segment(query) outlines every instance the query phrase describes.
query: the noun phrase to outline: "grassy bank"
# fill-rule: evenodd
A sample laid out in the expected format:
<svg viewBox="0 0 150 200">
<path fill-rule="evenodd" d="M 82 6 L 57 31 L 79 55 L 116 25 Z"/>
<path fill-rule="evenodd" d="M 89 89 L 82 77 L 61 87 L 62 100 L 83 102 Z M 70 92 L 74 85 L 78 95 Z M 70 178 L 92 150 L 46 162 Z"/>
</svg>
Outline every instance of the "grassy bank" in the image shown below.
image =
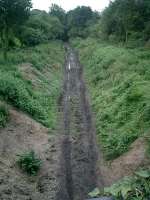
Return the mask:
<svg viewBox="0 0 150 200">
<path fill-rule="evenodd" d="M 103 149 L 106 159 L 110 160 L 119 156 L 128 150 L 131 143 L 141 136 L 148 135 L 149 137 L 150 121 L 150 51 L 143 48 L 139 49 L 128 49 L 101 43 L 92 39 L 82 40 L 77 40 L 73 41 L 73 45 L 80 50 L 80 57 L 82 62 L 85 67 L 85 73 L 87 82 L 89 86 L 92 100 L 92 104 L 96 117 L 96 124 L 98 140 Z"/>
<path fill-rule="evenodd" d="M 64 62 L 64 51 L 62 43 L 58 42 L 52 42 L 49 44 L 45 44 L 34 47 L 33 48 L 13 50 L 8 54 L 8 62 L 4 61 L 2 54 L 0 52 L 0 99 L 7 102 L 12 105 L 16 107 L 16 108 L 25 112 L 44 125 L 50 128 L 54 128 L 56 123 L 57 117 L 57 99 L 60 93 L 61 87 L 62 66 Z"/>
</svg>

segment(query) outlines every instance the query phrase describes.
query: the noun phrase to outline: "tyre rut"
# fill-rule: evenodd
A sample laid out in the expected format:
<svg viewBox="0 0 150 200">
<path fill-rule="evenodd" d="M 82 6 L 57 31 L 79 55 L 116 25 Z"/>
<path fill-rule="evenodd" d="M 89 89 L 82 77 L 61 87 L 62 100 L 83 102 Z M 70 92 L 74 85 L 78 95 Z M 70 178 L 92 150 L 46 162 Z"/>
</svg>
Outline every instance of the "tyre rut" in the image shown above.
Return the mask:
<svg viewBox="0 0 150 200">
<path fill-rule="evenodd" d="M 61 106 L 62 114 L 63 126 L 61 130 L 61 134 L 63 134 L 62 148 L 62 152 L 60 162 L 59 187 L 56 199 L 59 200 L 83 200 L 87 198 L 87 194 L 97 185 L 97 163 L 98 157 L 95 133 L 95 129 L 93 128 L 92 117 L 90 109 L 89 102 L 87 96 L 85 84 L 83 78 L 83 71 L 82 66 L 79 61 L 77 53 L 69 47 L 67 47 L 67 52 L 65 68 L 64 72 L 64 86 L 62 102 Z"/>
</svg>

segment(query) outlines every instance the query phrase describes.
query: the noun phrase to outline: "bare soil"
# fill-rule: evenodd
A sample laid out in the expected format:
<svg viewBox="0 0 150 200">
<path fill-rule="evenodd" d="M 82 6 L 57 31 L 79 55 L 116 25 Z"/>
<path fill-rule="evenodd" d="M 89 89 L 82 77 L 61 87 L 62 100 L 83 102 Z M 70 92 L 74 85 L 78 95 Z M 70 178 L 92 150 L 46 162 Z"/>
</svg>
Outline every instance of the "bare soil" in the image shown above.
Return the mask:
<svg viewBox="0 0 150 200">
<path fill-rule="evenodd" d="M 57 179 L 57 174 L 58 162 L 61 151 L 60 146 L 61 138 L 56 136 L 48 136 L 48 129 L 47 129 L 24 114 L 19 112 L 14 109 L 10 109 L 10 121 L 6 128 L 0 130 L 0 185 L 0 200 L 34 200 L 41 199 L 45 200 L 50 199 L 55 199 L 58 184 Z M 30 150 L 34 150 L 36 154 L 40 157 L 43 163 L 41 169 L 39 173 L 36 177 L 30 177 L 19 169 L 16 163 L 19 154 L 30 151 Z"/>
</svg>

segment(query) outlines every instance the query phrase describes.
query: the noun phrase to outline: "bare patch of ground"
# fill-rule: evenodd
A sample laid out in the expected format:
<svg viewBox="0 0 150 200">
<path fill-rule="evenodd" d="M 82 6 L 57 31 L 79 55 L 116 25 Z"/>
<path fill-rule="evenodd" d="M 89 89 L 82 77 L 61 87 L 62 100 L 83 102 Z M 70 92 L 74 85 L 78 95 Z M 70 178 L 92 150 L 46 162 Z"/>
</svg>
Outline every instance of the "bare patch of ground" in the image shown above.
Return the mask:
<svg viewBox="0 0 150 200">
<path fill-rule="evenodd" d="M 60 150 L 61 142 L 62 138 L 55 136 L 48 136 L 48 129 L 44 127 L 30 118 L 24 114 L 15 110 L 16 109 L 10 109 L 10 121 L 6 127 L 0 130 L 0 192 L 0 200 L 35 200 L 40 199 L 44 200 L 51 199 L 51 200 L 55 199 L 56 193 L 58 189 L 57 177 L 58 175 L 57 171 L 58 165 L 58 161 L 60 158 L 61 148 Z M 30 177 L 19 169 L 16 163 L 19 154 L 30 151 L 30 150 L 34 150 L 37 156 L 41 158 L 42 162 L 42 167 L 40 171 L 36 177 Z"/>
</svg>

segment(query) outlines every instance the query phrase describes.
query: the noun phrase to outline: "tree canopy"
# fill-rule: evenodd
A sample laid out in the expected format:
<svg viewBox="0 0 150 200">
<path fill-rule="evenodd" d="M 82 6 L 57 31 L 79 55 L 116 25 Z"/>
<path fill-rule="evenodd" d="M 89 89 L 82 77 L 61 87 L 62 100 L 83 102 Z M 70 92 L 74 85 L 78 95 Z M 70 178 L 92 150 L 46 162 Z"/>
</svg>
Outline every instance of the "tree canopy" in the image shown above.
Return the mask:
<svg viewBox="0 0 150 200">
<path fill-rule="evenodd" d="M 99 38 L 103 40 L 119 42 L 127 42 L 133 40 L 143 42 L 150 40 L 150 0 L 117 0 L 111 1 L 108 7 L 101 13 L 95 12 L 89 7 L 84 6 L 80 6 L 66 13 L 59 5 L 53 4 L 50 8 L 48 14 L 46 11 L 34 10 L 30 11 L 31 7 L 32 7 L 31 0 L 0 0 L 0 44 L 6 53 L 14 38 L 18 38 L 21 44 L 30 46 L 56 39 L 65 40 L 65 41 L 73 37 L 79 37 L 84 38 L 89 37 L 94 37 Z"/>
<path fill-rule="evenodd" d="M 108 7 L 106 8 L 102 14 L 102 18 L 101 23 L 103 32 L 107 38 L 113 35 L 119 38 L 118 39 L 118 40 L 125 41 L 127 42 L 129 38 L 133 36 L 134 37 L 138 39 L 139 37 L 147 39 L 147 35 L 146 31 L 149 23 L 150 23 L 150 1 L 148 0 L 116 0 L 112 2 L 111 1 Z"/>
<path fill-rule="evenodd" d="M 19 26 L 21 25 L 28 19 L 30 12 L 31 6 L 32 8 L 31 0 L 0 0 L 0 27 L 1 41 L 3 48 L 4 46 L 5 57 L 9 46 L 9 41 L 13 38 L 11 37 L 15 37 L 15 34 Z"/>
</svg>

